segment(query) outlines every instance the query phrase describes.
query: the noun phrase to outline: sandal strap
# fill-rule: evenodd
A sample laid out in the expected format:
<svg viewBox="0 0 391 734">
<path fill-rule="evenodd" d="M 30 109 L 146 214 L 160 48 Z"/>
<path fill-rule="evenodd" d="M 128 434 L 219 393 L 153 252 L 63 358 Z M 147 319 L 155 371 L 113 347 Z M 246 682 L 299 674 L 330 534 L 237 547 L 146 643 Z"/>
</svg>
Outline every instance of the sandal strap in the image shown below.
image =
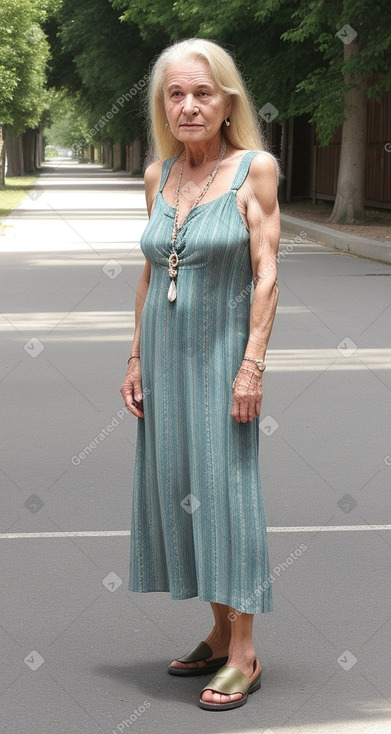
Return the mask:
<svg viewBox="0 0 391 734">
<path fill-rule="evenodd" d="M 233 666 L 229 666 L 225 665 L 219 670 L 209 683 L 203 688 L 201 693 L 206 690 L 211 690 L 215 692 L 229 695 L 236 693 L 246 694 L 252 683 L 241 670 Z"/>
<path fill-rule="evenodd" d="M 206 659 L 212 657 L 213 653 L 209 645 L 204 641 L 202 641 L 195 646 L 189 653 L 184 656 L 180 658 L 176 658 L 177 661 L 184 663 L 188 663 L 201 661 Z"/>
</svg>

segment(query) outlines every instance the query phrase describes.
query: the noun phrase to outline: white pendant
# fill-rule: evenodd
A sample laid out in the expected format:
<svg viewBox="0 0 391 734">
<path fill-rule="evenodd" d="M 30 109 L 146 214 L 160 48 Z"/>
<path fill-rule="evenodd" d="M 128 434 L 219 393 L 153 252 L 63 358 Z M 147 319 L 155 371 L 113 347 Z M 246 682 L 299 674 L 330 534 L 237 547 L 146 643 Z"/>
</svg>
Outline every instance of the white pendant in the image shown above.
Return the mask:
<svg viewBox="0 0 391 734">
<path fill-rule="evenodd" d="M 175 281 L 176 280 L 172 279 L 169 287 L 168 294 L 168 299 L 171 303 L 172 302 L 176 300 L 177 292 Z"/>
</svg>

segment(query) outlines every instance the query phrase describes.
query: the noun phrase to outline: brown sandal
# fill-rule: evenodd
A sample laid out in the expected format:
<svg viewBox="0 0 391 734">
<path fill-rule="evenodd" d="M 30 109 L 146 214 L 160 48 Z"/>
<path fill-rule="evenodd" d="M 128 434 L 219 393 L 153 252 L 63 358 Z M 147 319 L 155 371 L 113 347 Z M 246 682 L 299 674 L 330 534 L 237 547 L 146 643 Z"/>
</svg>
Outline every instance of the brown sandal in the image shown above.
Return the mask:
<svg viewBox="0 0 391 734">
<path fill-rule="evenodd" d="M 168 665 L 168 672 L 173 675 L 188 677 L 191 676 L 197 676 L 211 673 L 216 671 L 223 666 L 224 666 L 227 661 L 228 657 L 219 658 L 208 660 L 213 654 L 213 652 L 209 645 L 204 641 L 202 641 L 195 646 L 186 656 L 175 659 L 182 663 L 188 663 L 205 661 L 205 665 L 200 667 L 192 668 L 175 668 Z"/>
</svg>

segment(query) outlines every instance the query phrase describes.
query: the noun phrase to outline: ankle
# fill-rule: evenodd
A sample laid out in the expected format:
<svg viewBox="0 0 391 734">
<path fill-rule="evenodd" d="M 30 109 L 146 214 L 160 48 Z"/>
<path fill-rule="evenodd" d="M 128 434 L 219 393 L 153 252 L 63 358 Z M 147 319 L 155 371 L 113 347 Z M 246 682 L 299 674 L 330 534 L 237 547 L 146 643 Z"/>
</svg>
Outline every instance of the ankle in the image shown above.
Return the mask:
<svg viewBox="0 0 391 734">
<path fill-rule="evenodd" d="M 256 655 L 254 647 L 251 643 L 247 645 L 241 645 L 237 644 L 231 642 L 229 649 L 229 659 L 234 659 L 238 661 L 241 661 L 246 664 L 253 662 L 256 657 Z"/>
<path fill-rule="evenodd" d="M 224 647 L 228 649 L 230 642 L 230 630 L 216 629 L 218 628 L 214 627 L 211 632 L 205 640 L 211 647 Z"/>
</svg>

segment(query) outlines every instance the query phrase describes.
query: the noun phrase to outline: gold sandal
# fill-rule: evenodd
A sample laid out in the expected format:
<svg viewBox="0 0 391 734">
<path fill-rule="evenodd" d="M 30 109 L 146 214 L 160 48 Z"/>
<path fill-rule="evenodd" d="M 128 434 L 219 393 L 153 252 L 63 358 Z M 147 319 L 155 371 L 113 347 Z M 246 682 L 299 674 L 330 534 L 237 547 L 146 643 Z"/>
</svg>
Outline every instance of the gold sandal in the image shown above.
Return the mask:
<svg viewBox="0 0 391 734">
<path fill-rule="evenodd" d="M 202 709 L 221 711 L 240 707 L 246 703 L 249 694 L 257 690 L 261 687 L 261 667 L 259 661 L 255 657 L 253 667 L 253 672 L 250 678 L 244 675 L 240 669 L 233 666 L 226 665 L 220 669 L 207 686 L 203 688 L 199 701 L 199 705 Z M 202 693 L 207 690 L 211 690 L 214 692 L 229 695 L 236 693 L 242 693 L 242 698 L 224 703 L 214 703 L 202 700 Z"/>
</svg>

